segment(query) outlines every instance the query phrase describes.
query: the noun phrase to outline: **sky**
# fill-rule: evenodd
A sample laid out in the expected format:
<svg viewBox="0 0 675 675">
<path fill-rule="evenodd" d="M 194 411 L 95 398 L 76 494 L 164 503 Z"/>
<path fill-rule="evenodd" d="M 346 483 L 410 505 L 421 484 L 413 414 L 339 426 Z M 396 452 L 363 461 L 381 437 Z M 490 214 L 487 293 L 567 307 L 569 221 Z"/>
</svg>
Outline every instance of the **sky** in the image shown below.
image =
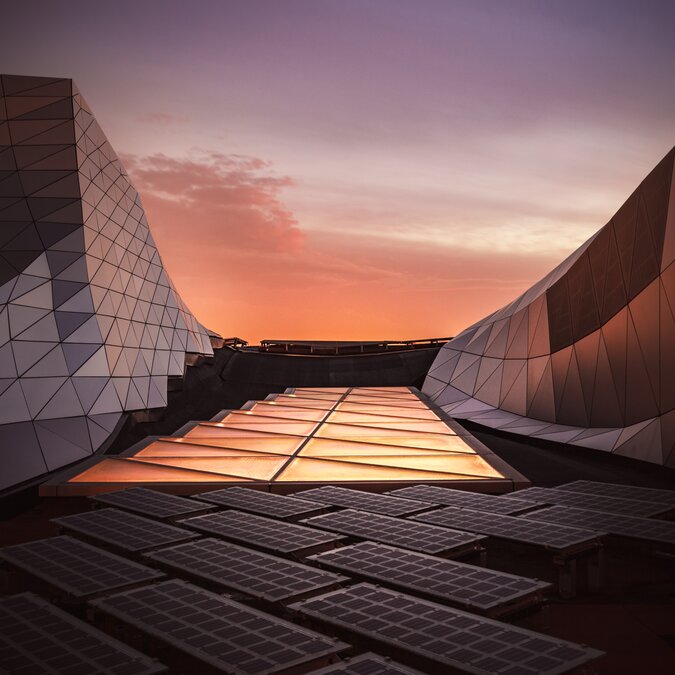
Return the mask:
<svg viewBox="0 0 675 675">
<path fill-rule="evenodd" d="M 647 0 L 196 0 L 22 1 L 3 8 L 0 26 L 0 72 L 74 78 L 139 190 L 155 240 L 173 282 L 199 321 L 223 335 L 249 339 L 322 339 L 345 340 L 409 339 L 452 336 L 522 293 L 607 222 L 643 178 L 675 143 L 675 2 Z"/>
</svg>

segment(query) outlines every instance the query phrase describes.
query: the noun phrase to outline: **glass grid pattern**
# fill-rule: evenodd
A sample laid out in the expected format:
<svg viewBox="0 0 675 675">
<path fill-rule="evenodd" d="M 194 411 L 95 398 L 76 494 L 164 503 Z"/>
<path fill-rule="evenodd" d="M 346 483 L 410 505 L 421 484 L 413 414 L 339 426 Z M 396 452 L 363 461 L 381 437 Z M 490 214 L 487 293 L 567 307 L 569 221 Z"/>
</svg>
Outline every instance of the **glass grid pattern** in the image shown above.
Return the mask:
<svg viewBox="0 0 675 675">
<path fill-rule="evenodd" d="M 206 483 L 255 481 L 269 483 L 359 483 L 453 481 L 503 481 L 509 479 L 489 461 L 490 451 L 472 440 L 467 433 L 455 430 L 422 400 L 415 389 L 406 387 L 372 388 L 300 388 L 259 401 L 250 402 L 240 410 L 224 412 L 218 421 L 198 423 L 180 436 L 158 438 L 131 454 L 101 461 L 68 479 L 68 483 Z"/>
</svg>

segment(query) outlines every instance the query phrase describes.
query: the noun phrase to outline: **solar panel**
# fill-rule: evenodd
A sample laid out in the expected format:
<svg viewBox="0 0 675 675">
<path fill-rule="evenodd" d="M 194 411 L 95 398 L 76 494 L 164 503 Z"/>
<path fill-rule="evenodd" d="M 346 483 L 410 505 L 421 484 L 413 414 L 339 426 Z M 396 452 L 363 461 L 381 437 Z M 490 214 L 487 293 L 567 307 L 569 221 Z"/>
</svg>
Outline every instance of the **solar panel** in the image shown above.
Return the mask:
<svg viewBox="0 0 675 675">
<path fill-rule="evenodd" d="M 360 655 L 318 670 L 312 671 L 311 675 L 421 675 L 421 671 L 416 670 L 395 662 L 388 658 L 371 653 L 365 653 Z"/>
<path fill-rule="evenodd" d="M 297 603 L 290 607 L 299 613 L 383 646 L 400 650 L 412 659 L 435 672 L 447 672 L 448 668 L 462 672 L 495 675 L 533 675 L 558 674 L 570 671 L 602 655 L 600 651 L 410 596 L 364 583 Z"/>
<path fill-rule="evenodd" d="M 510 502 L 515 500 L 509 495 L 516 494 L 521 502 L 532 499 L 533 503 L 578 507 L 578 508 L 624 514 L 639 517 L 649 517 L 661 515 L 671 512 L 675 506 L 644 501 L 577 492 L 546 488 L 531 487 L 505 496 Z"/>
<path fill-rule="evenodd" d="M 229 487 L 218 490 L 195 495 L 195 499 L 201 500 L 215 504 L 284 520 L 293 520 L 304 517 L 309 517 L 323 512 L 327 509 L 324 504 L 310 502 L 292 497 L 241 487 Z"/>
<path fill-rule="evenodd" d="M 377 514 L 349 509 L 319 516 L 303 521 L 307 524 L 359 538 L 366 539 L 425 553 L 455 557 L 468 553 L 479 552 L 485 537 L 461 531 L 453 531 L 445 528 Z"/>
<path fill-rule="evenodd" d="M 341 541 L 343 537 L 305 526 L 279 521 L 234 510 L 200 516 L 180 521 L 182 525 L 219 537 L 232 540 L 276 553 L 299 556 L 312 554 L 333 546 Z"/>
<path fill-rule="evenodd" d="M 164 577 L 164 574 L 148 567 L 123 558 L 69 536 L 59 536 L 6 547 L 0 550 L 0 559 L 21 571 L 44 581 L 65 593 L 79 599 L 133 585 L 150 582 Z"/>
<path fill-rule="evenodd" d="M 311 489 L 296 493 L 297 497 L 335 506 L 349 508 L 392 516 L 404 516 L 433 508 L 433 504 L 369 492 L 341 487 L 327 485 L 317 488 Z"/>
<path fill-rule="evenodd" d="M 107 505 L 137 514 L 162 520 L 195 515 L 215 510 L 213 506 L 196 502 L 190 499 L 153 490 L 139 487 L 135 487 L 122 490 L 96 495 L 89 498 L 97 503 Z"/>
<path fill-rule="evenodd" d="M 675 504 L 675 490 L 650 488 L 629 485 L 615 484 L 586 480 L 579 480 L 556 487 L 556 489 L 573 491 L 583 493 L 638 500 L 669 504 Z"/>
<path fill-rule="evenodd" d="M 217 672 L 261 675 L 312 664 L 322 665 L 329 658 L 347 647 L 344 643 L 290 623 L 180 580 L 170 580 L 165 582 L 109 596 L 90 602 L 96 609 L 154 638 L 167 647 L 178 652 L 194 661 L 194 672 L 205 665 Z"/>
<path fill-rule="evenodd" d="M 483 568 L 472 565 L 371 542 L 362 542 L 357 544 L 310 557 L 321 565 L 346 573 L 358 575 L 379 582 L 473 611 L 497 615 L 543 602 L 543 591 L 550 589 L 551 585 L 540 581 Z"/>
<path fill-rule="evenodd" d="M 590 529 L 559 525 L 551 523 L 539 523 L 533 526 L 531 521 L 518 517 L 496 514 L 476 510 L 451 507 L 444 508 L 411 517 L 416 520 L 441 526 L 465 530 L 512 541 L 541 546 L 549 550 L 560 552 L 581 545 L 591 545 L 597 541 L 599 533 Z"/>
<path fill-rule="evenodd" d="M 187 574 L 221 588 L 233 589 L 269 602 L 295 600 L 321 590 L 331 590 L 348 579 L 343 576 L 242 547 L 231 543 L 212 538 L 208 538 L 163 549 L 146 554 L 146 558 L 179 574 Z"/>
<path fill-rule="evenodd" d="M 102 543 L 129 553 L 135 553 L 199 537 L 194 532 L 113 508 L 106 508 L 57 518 L 50 520 L 67 531 L 81 535 L 98 543 Z"/>
<path fill-rule="evenodd" d="M 584 528 L 614 535 L 660 543 L 675 544 L 675 522 L 627 516 L 622 514 L 616 514 L 562 506 L 551 506 L 551 507 L 528 514 L 524 517 L 540 523 L 567 525 L 583 525 Z"/>
<path fill-rule="evenodd" d="M 153 675 L 167 671 L 163 665 L 66 613 L 31 593 L 22 593 L 0 599 L 0 671 L 17 675 L 50 673 L 80 673 L 90 675 Z"/>
<path fill-rule="evenodd" d="M 433 504 L 463 507 L 509 515 L 514 515 L 528 511 L 539 506 L 530 500 L 521 500 L 513 498 L 506 501 L 501 497 L 470 492 L 437 486 L 425 485 L 415 485 L 391 491 L 388 494 L 404 498 L 420 499 Z"/>
</svg>

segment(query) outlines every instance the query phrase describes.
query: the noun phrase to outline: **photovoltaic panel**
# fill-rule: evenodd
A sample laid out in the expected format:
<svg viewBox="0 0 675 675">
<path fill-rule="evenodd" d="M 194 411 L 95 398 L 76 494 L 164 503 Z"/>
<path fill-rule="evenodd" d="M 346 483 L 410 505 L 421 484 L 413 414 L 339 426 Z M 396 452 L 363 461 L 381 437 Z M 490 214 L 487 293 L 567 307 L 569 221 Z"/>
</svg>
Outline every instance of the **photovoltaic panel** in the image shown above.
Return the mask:
<svg viewBox="0 0 675 675">
<path fill-rule="evenodd" d="M 627 516 L 623 514 L 602 512 L 563 506 L 552 506 L 547 508 L 529 513 L 524 516 L 534 522 L 553 524 L 582 526 L 587 529 L 619 536 L 666 544 L 675 544 L 675 522 Z"/>
<path fill-rule="evenodd" d="M 321 665 L 328 658 L 345 649 L 346 644 L 256 610 L 224 597 L 179 580 L 170 580 L 165 582 L 109 596 L 90 602 L 96 609 L 180 652 L 194 661 L 194 672 L 205 666 L 221 673 L 266 675 L 295 667 L 308 667 L 314 663 Z"/>
<path fill-rule="evenodd" d="M 404 516 L 433 508 L 434 504 L 408 499 L 401 499 L 396 497 L 336 486 L 328 485 L 296 493 L 297 497 L 331 505 L 393 516 Z"/>
<path fill-rule="evenodd" d="M 186 498 L 140 487 L 135 487 L 97 495 L 91 497 L 95 502 L 141 515 L 158 519 L 169 519 L 199 514 L 214 510 L 215 507 L 206 504 L 202 504 Z"/>
<path fill-rule="evenodd" d="M 145 557 L 170 569 L 178 574 L 186 574 L 222 588 L 231 589 L 271 602 L 299 599 L 314 592 L 330 590 L 346 581 L 346 577 L 243 547 L 213 538 L 207 538 L 196 542 L 190 542 L 148 553 Z"/>
<path fill-rule="evenodd" d="M 493 615 L 506 613 L 509 608 L 521 609 L 525 606 L 543 602 L 543 591 L 552 588 L 547 583 L 468 564 L 367 541 L 316 555 L 310 558 L 323 566 L 349 574 L 354 574 L 378 582 L 475 612 Z"/>
<path fill-rule="evenodd" d="M 316 515 L 325 511 L 327 507 L 322 503 L 314 503 L 308 500 L 245 488 L 235 486 L 218 490 L 194 495 L 195 499 L 218 505 L 284 520 L 289 520 Z"/>
<path fill-rule="evenodd" d="M 126 552 L 134 553 L 197 538 L 199 535 L 189 530 L 153 520 L 113 508 L 107 508 L 56 518 L 51 521 L 66 530 Z"/>
<path fill-rule="evenodd" d="M 675 490 L 649 488 L 637 486 L 607 483 L 587 480 L 580 480 L 557 486 L 557 489 L 604 496 L 638 500 L 669 504 L 675 504 Z"/>
<path fill-rule="evenodd" d="M 500 497 L 489 495 L 429 485 L 415 485 L 391 491 L 386 494 L 406 498 L 422 500 L 432 504 L 462 507 L 508 515 L 514 515 L 525 512 L 537 507 L 538 505 L 529 500 L 510 499 L 506 501 Z"/>
<path fill-rule="evenodd" d="M 14 675 L 47 674 L 67 673 L 87 675 L 154 675 L 167 672 L 163 665 L 50 604 L 32 593 L 22 593 L 0 599 L 0 671 Z"/>
<path fill-rule="evenodd" d="M 366 539 L 434 555 L 455 556 L 465 553 L 480 551 L 482 542 L 487 538 L 480 535 L 457 530 L 453 531 L 445 528 L 362 511 L 348 509 L 338 512 L 326 514 L 302 521 L 307 524 L 362 539 Z"/>
<path fill-rule="evenodd" d="M 675 504 L 670 505 L 632 499 L 613 497 L 602 495 L 539 487 L 533 487 L 505 495 L 509 501 L 513 500 L 510 494 L 515 494 L 520 502 L 527 500 L 531 500 L 540 504 L 568 506 L 592 510 L 629 515 L 637 517 L 651 517 L 665 514 L 675 509 Z"/>
<path fill-rule="evenodd" d="M 234 510 L 200 516 L 180 521 L 181 524 L 216 537 L 221 537 L 277 553 L 300 556 L 314 553 L 339 543 L 343 537 L 317 529 L 267 518 Z"/>
<path fill-rule="evenodd" d="M 365 653 L 360 655 L 318 670 L 312 671 L 311 675 L 421 675 L 421 671 L 416 670 L 395 662 L 388 658 L 372 653 Z"/>
<path fill-rule="evenodd" d="M 330 625 L 346 633 L 353 634 L 386 647 L 398 649 L 435 672 L 445 672 L 442 668 L 480 675 L 543 675 L 569 672 L 602 655 L 598 650 L 544 635 L 411 596 L 364 583 L 293 604 L 291 608 L 303 615 Z"/>
<path fill-rule="evenodd" d="M 6 547 L 0 550 L 0 559 L 14 567 L 51 585 L 63 592 L 76 598 L 81 599 L 133 585 L 151 582 L 164 577 L 163 573 L 113 554 L 69 536 L 59 536 Z"/>
<path fill-rule="evenodd" d="M 476 510 L 451 507 L 444 508 L 411 517 L 426 523 L 484 534 L 493 537 L 528 544 L 541 546 L 549 550 L 561 552 L 576 546 L 595 543 L 599 535 L 605 532 L 597 532 L 588 527 L 583 529 L 577 526 L 537 522 L 537 525 L 526 525 L 529 521 L 519 517 L 496 514 Z"/>
</svg>

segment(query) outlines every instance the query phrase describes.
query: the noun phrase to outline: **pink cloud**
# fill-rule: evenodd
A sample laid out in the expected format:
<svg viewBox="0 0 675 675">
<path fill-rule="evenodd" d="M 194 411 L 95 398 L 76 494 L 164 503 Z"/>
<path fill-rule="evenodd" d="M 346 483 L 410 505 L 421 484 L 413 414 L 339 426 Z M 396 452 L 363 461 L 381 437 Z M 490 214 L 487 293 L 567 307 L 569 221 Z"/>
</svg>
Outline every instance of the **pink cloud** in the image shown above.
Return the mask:
<svg viewBox="0 0 675 675">
<path fill-rule="evenodd" d="M 139 117 L 138 120 L 145 123 L 154 124 L 165 125 L 167 126 L 186 123 L 191 120 L 187 117 L 159 111 L 153 111 L 145 114 Z"/>
<path fill-rule="evenodd" d="M 280 190 L 293 184 L 289 177 L 271 174 L 271 164 L 259 158 L 211 152 L 188 159 L 173 158 L 160 154 L 140 158 L 132 155 L 123 156 L 122 160 L 142 198 L 146 209 L 153 213 L 153 229 L 167 233 L 175 241 L 193 240 L 198 237 L 206 240 L 210 246 L 226 246 L 230 248 L 287 252 L 301 249 L 305 238 L 293 213 L 285 207 L 280 198 Z"/>
</svg>

